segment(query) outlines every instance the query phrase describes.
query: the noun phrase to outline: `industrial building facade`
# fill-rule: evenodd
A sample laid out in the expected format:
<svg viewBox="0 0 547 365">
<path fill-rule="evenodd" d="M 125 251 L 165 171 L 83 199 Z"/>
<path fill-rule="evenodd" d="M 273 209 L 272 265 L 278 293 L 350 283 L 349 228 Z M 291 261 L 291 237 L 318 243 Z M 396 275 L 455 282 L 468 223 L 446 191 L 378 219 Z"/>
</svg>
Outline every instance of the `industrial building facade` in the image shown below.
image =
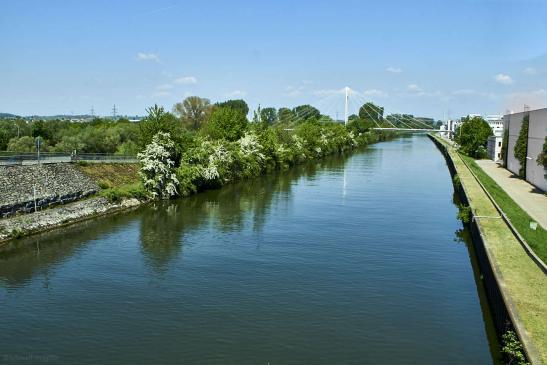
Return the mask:
<svg viewBox="0 0 547 365">
<path fill-rule="evenodd" d="M 543 148 L 547 134 L 547 108 L 523 112 L 504 115 L 504 129 L 508 131 L 508 143 L 505 156 L 507 169 L 517 175 L 521 166 L 519 162 L 514 155 L 514 148 L 522 126 L 524 116 L 529 115 L 528 145 L 527 149 L 526 168 L 526 180 L 543 191 L 547 191 L 547 171 L 543 166 L 538 164 L 537 160 Z"/>
</svg>

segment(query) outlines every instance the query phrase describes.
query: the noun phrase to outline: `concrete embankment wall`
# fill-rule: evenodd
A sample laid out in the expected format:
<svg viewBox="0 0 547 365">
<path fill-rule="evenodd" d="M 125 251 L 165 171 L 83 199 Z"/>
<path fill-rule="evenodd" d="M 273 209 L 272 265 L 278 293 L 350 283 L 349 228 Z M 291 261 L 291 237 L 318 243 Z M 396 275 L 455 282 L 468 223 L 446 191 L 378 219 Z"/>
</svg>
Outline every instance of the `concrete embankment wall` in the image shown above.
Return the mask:
<svg viewBox="0 0 547 365">
<path fill-rule="evenodd" d="M 501 337 L 507 330 L 514 330 L 514 326 L 501 292 L 498 282 L 494 273 L 494 270 L 487 253 L 480 226 L 477 219 L 474 216 L 470 224 L 470 230 L 472 238 L 473 246 L 478 262 L 490 308 L 498 337 L 501 341 Z M 457 172 L 451 157 L 444 145 L 433 137 L 429 136 L 444 156 L 453 179 Z M 454 188 L 460 199 L 466 206 L 470 206 L 463 184 L 455 184 Z"/>
<path fill-rule="evenodd" d="M 5 218 L 20 213 L 28 213 L 34 211 L 35 203 L 38 211 L 52 205 L 61 204 L 81 199 L 98 191 L 98 186 L 88 177 L 80 172 L 72 164 L 58 163 L 56 164 L 48 164 L 25 166 L 0 166 L 0 218 Z"/>
</svg>

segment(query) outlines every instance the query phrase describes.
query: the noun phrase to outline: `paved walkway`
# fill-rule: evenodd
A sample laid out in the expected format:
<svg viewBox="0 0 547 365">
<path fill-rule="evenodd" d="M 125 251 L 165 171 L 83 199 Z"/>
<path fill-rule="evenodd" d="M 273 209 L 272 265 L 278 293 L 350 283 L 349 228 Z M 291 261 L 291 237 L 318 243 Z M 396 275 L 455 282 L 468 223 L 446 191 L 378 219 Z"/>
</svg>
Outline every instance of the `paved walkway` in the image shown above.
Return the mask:
<svg viewBox="0 0 547 365">
<path fill-rule="evenodd" d="M 535 187 L 527 182 L 516 177 L 510 172 L 491 160 L 476 160 L 476 162 L 513 200 L 535 220 L 545 229 L 547 229 L 547 197 Z"/>
</svg>

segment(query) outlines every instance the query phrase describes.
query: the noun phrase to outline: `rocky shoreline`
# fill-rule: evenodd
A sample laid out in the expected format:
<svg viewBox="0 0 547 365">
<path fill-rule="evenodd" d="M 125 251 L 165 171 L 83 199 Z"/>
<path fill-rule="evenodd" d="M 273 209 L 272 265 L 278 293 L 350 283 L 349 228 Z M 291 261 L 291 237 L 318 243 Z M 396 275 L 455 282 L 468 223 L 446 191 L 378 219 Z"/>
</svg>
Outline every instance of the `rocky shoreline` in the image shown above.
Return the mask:
<svg viewBox="0 0 547 365">
<path fill-rule="evenodd" d="M 5 242 L 14 239 L 50 230 L 75 223 L 84 220 L 124 210 L 138 207 L 142 202 L 134 198 L 122 200 L 121 202 L 111 202 L 107 199 L 103 197 L 95 197 L 91 198 L 48 209 L 34 213 L 20 215 L 13 217 L 4 219 L 0 219 L 0 245 Z"/>
</svg>

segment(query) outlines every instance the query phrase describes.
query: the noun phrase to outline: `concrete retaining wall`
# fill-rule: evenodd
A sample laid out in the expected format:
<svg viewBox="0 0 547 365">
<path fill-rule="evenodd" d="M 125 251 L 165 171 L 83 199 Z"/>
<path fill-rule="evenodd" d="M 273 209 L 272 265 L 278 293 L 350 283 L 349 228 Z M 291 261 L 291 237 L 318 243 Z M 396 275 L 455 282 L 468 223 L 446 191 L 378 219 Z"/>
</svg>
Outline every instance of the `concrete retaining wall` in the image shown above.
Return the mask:
<svg viewBox="0 0 547 365">
<path fill-rule="evenodd" d="M 35 201 L 38 210 L 57 204 L 61 204 L 81 199 L 98 191 L 98 187 L 91 179 L 75 169 L 73 165 L 64 163 L 50 164 L 24 166 L 0 166 L 0 217 L 5 218 L 20 213 L 29 213 L 34 211 Z"/>
<path fill-rule="evenodd" d="M 500 340 L 502 335 L 508 330 L 514 330 L 514 326 L 508 311 L 495 275 L 494 270 L 487 253 L 478 219 L 474 217 L 469 225 L 474 250 L 476 255 L 483 281 L 488 301 L 497 335 Z M 445 147 L 433 137 L 429 136 L 444 156 L 448 166 L 451 176 L 454 177 L 457 173 L 451 157 Z M 463 184 L 454 187 L 454 188 L 460 199 L 466 206 L 470 205 Z"/>
</svg>

